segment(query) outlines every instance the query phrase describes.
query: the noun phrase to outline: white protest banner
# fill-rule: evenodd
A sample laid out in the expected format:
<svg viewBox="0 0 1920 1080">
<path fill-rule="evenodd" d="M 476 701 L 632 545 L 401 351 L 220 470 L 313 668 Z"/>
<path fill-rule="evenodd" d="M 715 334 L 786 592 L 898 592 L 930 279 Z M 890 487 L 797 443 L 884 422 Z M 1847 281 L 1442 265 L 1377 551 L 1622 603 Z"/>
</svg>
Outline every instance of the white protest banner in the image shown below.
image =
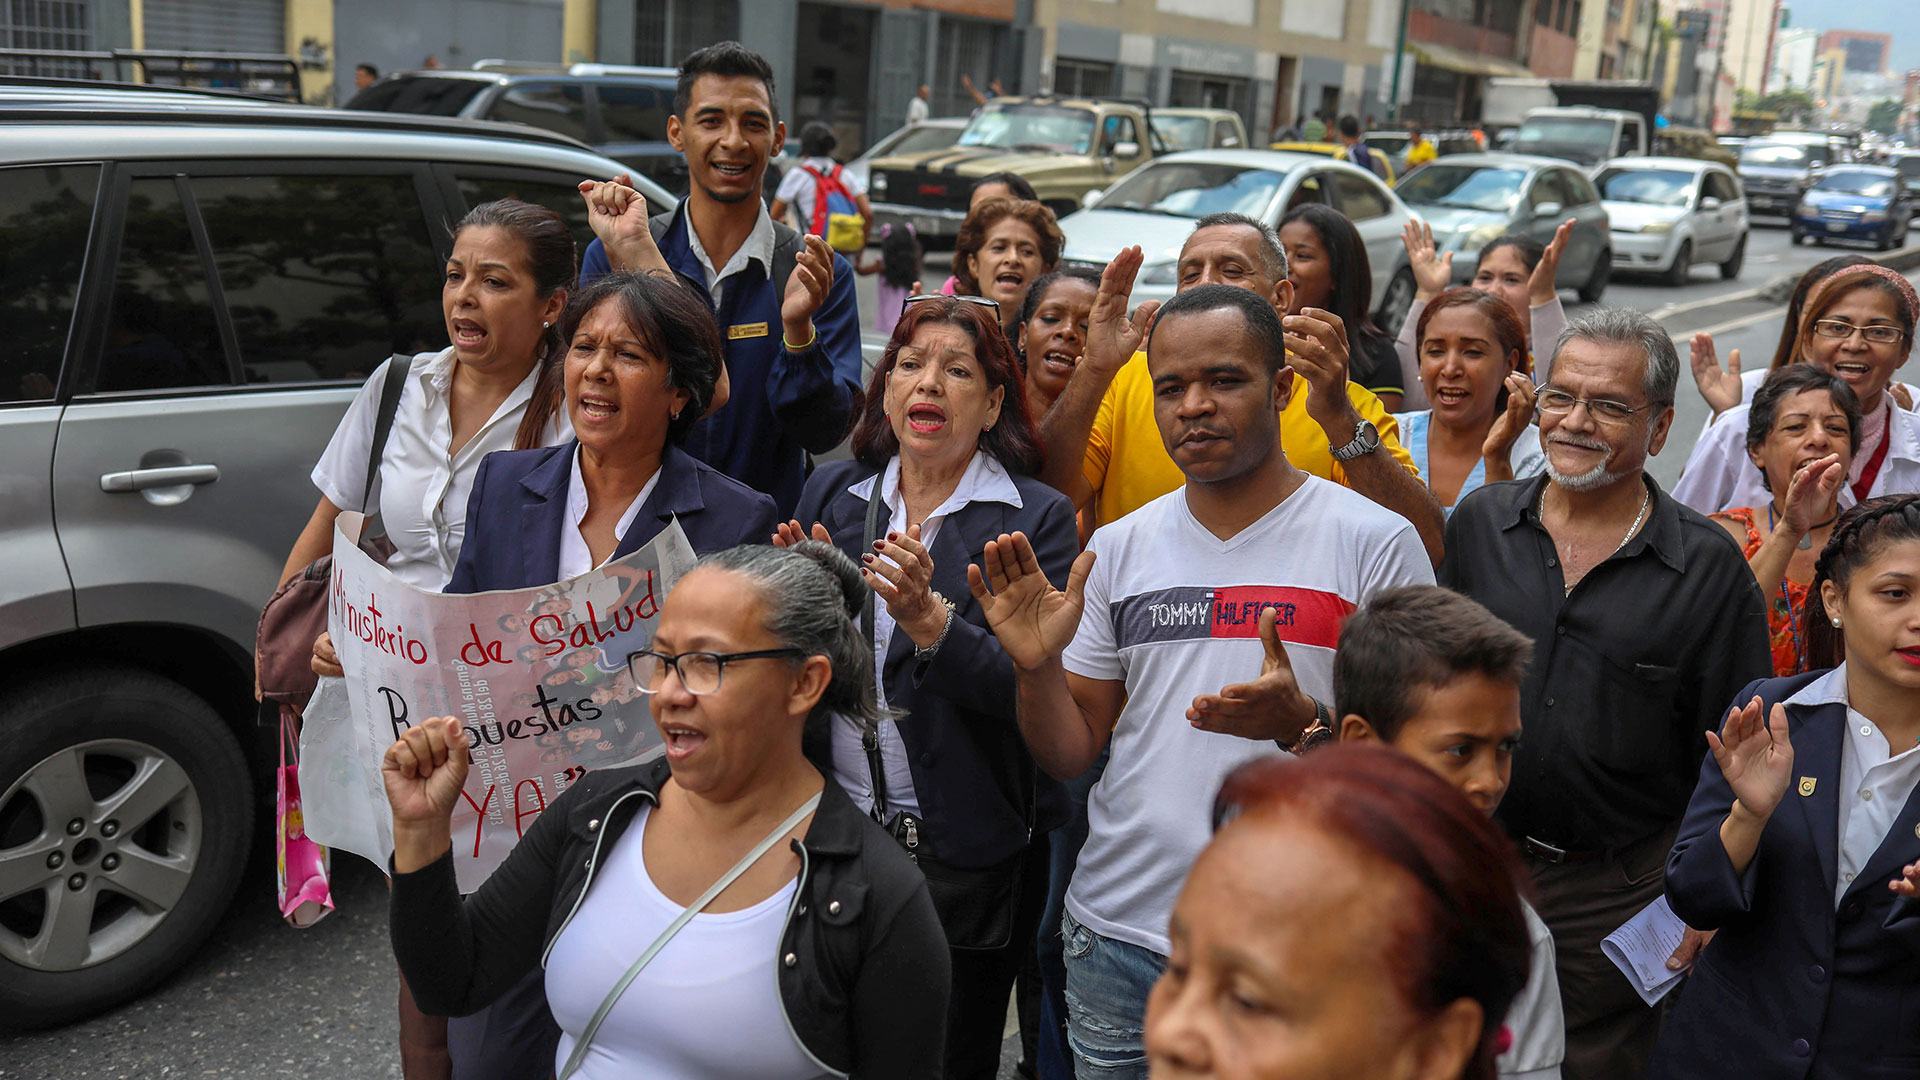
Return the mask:
<svg viewBox="0 0 1920 1080">
<path fill-rule="evenodd" d="M 645 699 L 632 684 L 625 658 L 650 644 L 662 599 L 696 559 L 677 521 L 639 551 L 578 577 L 541 588 L 460 595 L 431 593 L 406 585 L 358 547 L 364 516 L 345 512 L 337 518 L 329 596 L 329 630 L 346 677 L 323 681 L 304 717 L 300 774 L 307 832 L 318 843 L 364 855 L 384 867 L 392 851 L 391 822 L 379 770 L 381 757 L 401 731 L 431 716 L 459 716 L 470 739 L 472 768 L 453 820 L 455 866 L 460 889 L 471 892 L 497 867 L 539 813 L 585 771 L 641 760 L 659 752 L 660 740 Z"/>
</svg>

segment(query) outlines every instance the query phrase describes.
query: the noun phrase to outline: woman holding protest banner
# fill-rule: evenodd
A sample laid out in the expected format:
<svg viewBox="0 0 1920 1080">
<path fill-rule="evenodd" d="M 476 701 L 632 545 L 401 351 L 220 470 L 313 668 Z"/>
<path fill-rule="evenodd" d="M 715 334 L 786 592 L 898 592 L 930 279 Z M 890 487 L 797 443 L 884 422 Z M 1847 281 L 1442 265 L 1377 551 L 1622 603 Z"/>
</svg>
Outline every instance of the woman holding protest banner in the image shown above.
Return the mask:
<svg viewBox="0 0 1920 1080">
<path fill-rule="evenodd" d="M 711 403 L 721 368 L 721 345 L 712 315 L 678 280 L 642 273 L 613 273 L 578 292 L 559 322 L 565 360 L 549 367 L 547 388 L 562 387 L 574 437 L 567 445 L 492 454 L 479 467 L 465 518 L 473 524 L 446 593 L 531 588 L 580 575 L 640 549 L 677 518 L 696 554 L 765 540 L 774 527 L 774 501 L 680 451 L 678 445 Z M 458 1079 L 544 1077 L 560 1035 L 547 1006 L 539 971 L 531 971 L 479 1016 L 450 1021 L 449 1037 Z M 587 668 L 570 662 L 546 676 L 548 686 L 570 685 L 586 678 Z"/>
<path fill-rule="evenodd" d="M 904 852 L 802 750 L 803 732 L 822 732 L 835 717 L 877 718 L 870 653 L 857 619 L 868 592 L 852 562 L 828 545 L 806 542 L 787 550 L 747 545 L 706 557 L 675 586 L 663 605 L 651 648 L 627 659 L 666 744 L 665 756 L 645 765 L 589 772 L 536 819 L 506 861 L 470 898 L 455 890 L 450 821 L 469 770 L 469 742 L 457 718 L 436 718 L 411 728 L 385 753 L 383 773 L 394 820 L 393 944 L 403 970 L 426 1008 L 454 1013 L 484 1007 L 517 979 L 544 966 L 546 990 L 566 1035 L 535 1077 L 697 1076 L 714 1080 L 807 1080 L 824 1075 L 885 1079 L 939 1075 L 949 976 L 946 946 L 923 879 Z"/>
<path fill-rule="evenodd" d="M 1018 530 L 1032 537 L 1042 571 L 1062 583 L 1078 549 L 1073 507 L 1067 498 L 1033 478 L 1041 459 L 1019 372 L 992 306 L 974 298 L 941 296 L 910 303 L 872 376 L 852 440 L 856 460 L 823 465 L 811 476 L 798 505 L 799 519 L 783 527 L 777 543 L 793 543 L 809 533 L 862 560 L 872 593 L 865 637 L 879 663 L 881 704 L 905 715 L 836 720 L 814 759 L 911 852 L 927 877 L 952 949 L 953 985 L 944 1076 L 954 1080 L 996 1075 L 1008 996 L 1023 957 L 1031 954 L 1047 886 L 1045 845 L 1030 842 L 1056 823 L 1039 819 L 1042 794 L 1057 787 L 1039 773 L 1026 748 L 1015 716 L 1014 670 L 966 585 L 967 568 L 989 539 Z"/>
</svg>

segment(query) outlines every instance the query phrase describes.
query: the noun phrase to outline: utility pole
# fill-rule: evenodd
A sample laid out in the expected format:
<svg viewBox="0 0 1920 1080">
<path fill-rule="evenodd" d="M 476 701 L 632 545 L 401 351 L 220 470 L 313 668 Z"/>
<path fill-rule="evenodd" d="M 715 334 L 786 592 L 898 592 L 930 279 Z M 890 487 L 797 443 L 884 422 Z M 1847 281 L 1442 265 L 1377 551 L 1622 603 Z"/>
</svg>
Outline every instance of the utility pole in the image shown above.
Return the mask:
<svg viewBox="0 0 1920 1080">
<path fill-rule="evenodd" d="M 1398 33 L 1394 56 L 1390 95 L 1387 104 L 1387 117 L 1390 123 L 1397 120 L 1402 74 L 1406 49 L 1410 11 L 1413 0 L 1402 0 L 1402 12 L 1399 20 Z"/>
</svg>

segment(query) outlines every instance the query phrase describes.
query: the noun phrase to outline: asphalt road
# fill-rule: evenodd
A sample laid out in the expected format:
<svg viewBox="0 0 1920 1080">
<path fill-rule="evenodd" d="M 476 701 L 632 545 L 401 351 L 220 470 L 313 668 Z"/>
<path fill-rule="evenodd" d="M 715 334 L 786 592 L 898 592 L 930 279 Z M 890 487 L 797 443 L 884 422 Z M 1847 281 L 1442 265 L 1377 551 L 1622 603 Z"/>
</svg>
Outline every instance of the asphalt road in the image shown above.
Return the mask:
<svg viewBox="0 0 1920 1080">
<path fill-rule="evenodd" d="M 400 1076 L 395 1044 L 397 979 L 386 936 L 384 881 L 371 865 L 347 855 L 336 862 L 335 913 L 312 929 L 297 932 L 284 926 L 273 912 L 272 854 L 261 845 L 228 918 L 213 942 L 158 991 L 102 1016 L 58 1030 L 0 1038 L 0 1080 L 143 1080 L 171 1077 L 325 1077 L 337 1080 L 384 1080 Z M 1692 283 L 1682 288 L 1617 279 L 1604 302 L 1638 308 L 1660 318 L 1681 345 L 1695 331 L 1710 330 L 1723 351 L 1738 346 L 1753 363 L 1765 363 L 1779 331 L 1782 303 L 1763 294 L 1834 251 L 1788 245 L 1785 228 L 1762 226 L 1751 235 L 1746 271 L 1737 282 L 1721 282 L 1712 268 L 1697 268 Z M 1651 468 L 1670 488 L 1704 419 L 1706 408 L 1684 373 L 1673 438 Z M 863 306 L 873 302 L 872 277 L 859 281 Z M 1001 1076 L 1012 1078 L 1011 1046 Z M 1920 263 L 1920 250 L 1910 249 L 1906 256 Z"/>
</svg>

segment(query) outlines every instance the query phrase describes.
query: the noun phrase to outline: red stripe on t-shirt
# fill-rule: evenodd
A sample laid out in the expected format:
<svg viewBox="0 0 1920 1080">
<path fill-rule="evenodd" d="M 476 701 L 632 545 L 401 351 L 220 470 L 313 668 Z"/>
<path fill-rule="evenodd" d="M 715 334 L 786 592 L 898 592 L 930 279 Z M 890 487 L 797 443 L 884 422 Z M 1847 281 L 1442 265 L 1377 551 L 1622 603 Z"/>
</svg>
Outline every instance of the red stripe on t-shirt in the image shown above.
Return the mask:
<svg viewBox="0 0 1920 1080">
<path fill-rule="evenodd" d="M 1342 620 L 1356 609 L 1356 605 L 1333 593 L 1295 587 L 1250 585 L 1214 589 L 1210 637 L 1216 638 L 1258 638 L 1260 612 L 1268 607 L 1278 608 L 1276 627 L 1281 641 L 1329 648 L 1335 648 Z"/>
</svg>

